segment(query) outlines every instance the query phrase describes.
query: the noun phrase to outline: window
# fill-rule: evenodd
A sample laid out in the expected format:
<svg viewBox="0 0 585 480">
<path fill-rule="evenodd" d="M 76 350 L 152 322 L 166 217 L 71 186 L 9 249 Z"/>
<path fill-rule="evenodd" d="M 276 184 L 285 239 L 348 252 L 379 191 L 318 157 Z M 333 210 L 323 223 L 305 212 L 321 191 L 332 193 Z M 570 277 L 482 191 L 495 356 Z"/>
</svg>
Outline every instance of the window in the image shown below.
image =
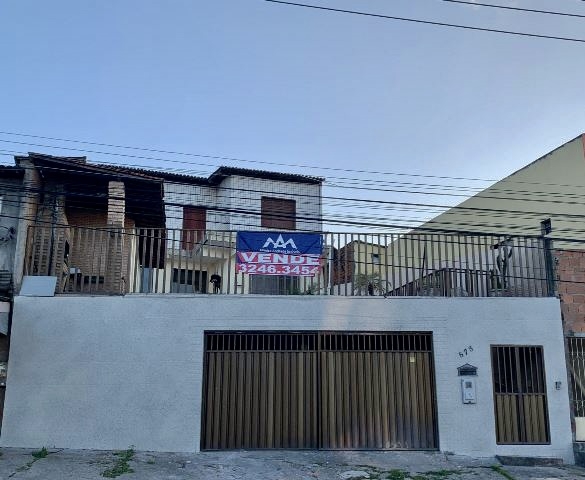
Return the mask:
<svg viewBox="0 0 585 480">
<path fill-rule="evenodd" d="M 180 269 L 174 268 L 173 271 L 171 287 L 171 293 L 207 293 L 207 272 L 198 270 Z"/>
<path fill-rule="evenodd" d="M 283 199 L 267 197 L 261 197 L 261 226 L 266 228 L 290 230 L 294 230 L 296 227 L 296 204 L 295 200 Z"/>
<path fill-rule="evenodd" d="M 299 285 L 300 287 L 299 277 L 284 276 L 278 275 L 249 275 L 250 283 L 249 285 L 251 294 L 278 295 L 288 295 L 299 294 Z"/>
<path fill-rule="evenodd" d="M 206 225 L 206 211 L 205 207 L 183 206 L 183 216 L 182 249 L 187 250 L 192 250 L 197 242 L 202 241 L 205 235 Z"/>
<path fill-rule="evenodd" d="M 375 253 L 371 254 L 371 263 L 375 265 L 379 265 L 381 264 L 380 259 L 380 254 L 373 254 Z"/>
</svg>

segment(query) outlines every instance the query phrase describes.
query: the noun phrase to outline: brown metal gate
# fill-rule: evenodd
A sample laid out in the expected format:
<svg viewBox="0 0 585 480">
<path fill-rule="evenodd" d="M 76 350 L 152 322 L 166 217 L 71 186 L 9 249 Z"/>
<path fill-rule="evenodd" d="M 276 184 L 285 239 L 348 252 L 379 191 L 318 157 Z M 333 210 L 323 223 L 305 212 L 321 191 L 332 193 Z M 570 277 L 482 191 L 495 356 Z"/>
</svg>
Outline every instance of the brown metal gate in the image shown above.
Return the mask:
<svg viewBox="0 0 585 480">
<path fill-rule="evenodd" d="M 543 351 L 542 346 L 492 346 L 491 350 L 494 390 L 494 399 L 496 426 L 496 439 L 498 444 L 545 444 L 550 443 Z"/>
<path fill-rule="evenodd" d="M 436 449 L 437 443 L 434 374 L 432 356 L 432 337 L 431 333 L 247 332 L 214 332 L 205 334 L 204 374 L 201 449 L 280 448 L 309 449 Z"/>
</svg>

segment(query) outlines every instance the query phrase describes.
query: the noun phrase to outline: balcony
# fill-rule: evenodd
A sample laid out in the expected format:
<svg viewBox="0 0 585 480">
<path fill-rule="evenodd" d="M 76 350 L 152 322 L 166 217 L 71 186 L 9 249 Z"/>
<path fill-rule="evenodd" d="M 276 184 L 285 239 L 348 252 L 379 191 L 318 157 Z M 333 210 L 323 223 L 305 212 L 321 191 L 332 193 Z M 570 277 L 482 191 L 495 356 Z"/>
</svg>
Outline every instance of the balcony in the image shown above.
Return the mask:
<svg viewBox="0 0 585 480">
<path fill-rule="evenodd" d="M 314 277 L 270 274 L 252 275 L 236 272 L 236 232 L 165 229 L 135 229 L 33 226 L 28 233 L 24 275 L 56 276 L 56 294 L 106 295 L 143 294 L 240 294 L 295 295 L 475 297 L 540 297 L 554 295 L 554 286 L 551 257 L 542 239 L 537 237 L 435 234 L 423 233 L 393 234 L 321 233 L 324 246 L 318 270 Z"/>
</svg>

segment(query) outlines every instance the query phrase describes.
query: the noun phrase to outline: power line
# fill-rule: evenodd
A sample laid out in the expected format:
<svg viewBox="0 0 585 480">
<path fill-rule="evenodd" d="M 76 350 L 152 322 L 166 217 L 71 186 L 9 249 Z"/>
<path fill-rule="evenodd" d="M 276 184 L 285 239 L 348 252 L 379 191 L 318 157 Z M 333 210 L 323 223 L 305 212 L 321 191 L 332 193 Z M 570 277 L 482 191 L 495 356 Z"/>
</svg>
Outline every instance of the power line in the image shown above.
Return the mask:
<svg viewBox="0 0 585 480">
<path fill-rule="evenodd" d="M 418 195 L 430 195 L 454 197 L 463 197 L 468 198 L 469 194 L 463 194 L 440 192 L 430 192 L 410 190 L 376 188 L 369 186 L 365 187 L 349 186 L 329 184 L 329 188 L 335 188 L 355 190 L 361 190 L 390 193 L 404 193 Z M 491 199 L 511 201 L 534 202 L 541 202 L 539 198 L 534 199 L 526 198 L 513 198 L 508 196 L 502 197 L 487 195 L 481 195 L 481 191 L 480 194 L 476 194 L 473 198 Z M 547 203 L 555 204 L 576 205 L 585 205 L 585 203 L 574 201 L 550 200 L 551 192 L 525 192 L 532 194 L 541 194 L 547 196 Z M 126 156 L 134 157 L 136 156 L 115 153 L 101 152 L 80 149 L 66 148 L 64 149 L 92 153 L 96 153 L 105 155 Z M 41 145 L 35 144 L 35 146 L 41 146 L 45 148 L 59 148 L 48 145 Z M 575 197 L 580 199 L 583 196 L 576 194 Z M 11 143 L 22 143 L 20 142 L 8 142 Z M 445 208 L 452 208 L 451 205 Z M 94 166 L 99 166 L 99 164 L 94 164 Z M 567 193 L 562 196 L 567 196 Z"/>
<path fill-rule="evenodd" d="M 501 214 L 534 215 L 541 216 L 546 215 L 578 219 L 585 217 L 579 214 L 566 214 L 561 212 L 545 211 L 531 211 L 474 207 L 456 206 L 452 206 L 441 204 L 432 204 L 409 202 L 398 202 L 392 201 L 367 199 L 352 197 L 323 196 L 320 194 L 313 194 L 296 192 L 288 194 L 296 197 L 300 197 L 310 203 L 314 200 L 320 201 L 327 200 L 333 200 L 343 202 L 353 202 L 357 204 L 361 203 L 379 205 L 391 205 L 403 207 L 409 207 L 441 209 L 461 210 L 477 212 L 484 212 Z M 265 190 L 231 187 L 224 187 L 221 189 L 230 192 L 236 192 L 238 196 L 242 196 L 241 192 L 250 192 L 254 193 L 256 199 L 258 193 L 271 194 L 283 194 L 272 190 Z M 57 172 L 76 172 L 70 168 L 54 167 L 43 167 L 47 170 Z M 116 173 L 96 172 L 91 173 L 96 177 L 109 177 Z M 193 192 L 173 192 L 172 195 L 185 196 L 193 195 Z M 222 192 L 218 192 L 220 197 L 226 194 Z M 78 183 L 81 189 L 84 184 Z M 230 200 L 237 197 L 229 196 Z M 93 185 L 89 184 L 86 186 L 90 187 Z"/>
<path fill-rule="evenodd" d="M 509 10 L 522 12 L 542 14 L 546 14 L 560 16 L 573 17 L 580 18 L 585 18 L 585 15 L 580 14 L 560 12 L 556 11 L 544 10 L 533 9 L 517 7 L 480 3 L 464 0 L 440 0 L 440 1 L 459 4 L 470 5 L 475 6 Z"/>
<path fill-rule="evenodd" d="M 343 13 L 392 20 L 421 24 L 470 30 L 518 36 L 581 43 L 585 43 L 585 39 L 547 35 L 532 33 L 479 27 L 466 25 L 416 19 L 412 18 L 377 14 L 353 10 L 339 9 L 309 4 L 299 3 L 280 0 L 263 0 L 266 2 L 305 8 L 331 12 Z"/>
<path fill-rule="evenodd" d="M 476 193 L 467 191 L 467 188 L 454 186 L 406 182 L 387 182 L 381 181 L 381 185 L 391 185 L 408 186 L 416 188 L 423 187 L 440 188 L 443 190 L 451 191 L 457 188 L 462 188 L 467 193 L 450 193 L 430 191 L 404 190 L 371 187 L 367 182 L 376 182 L 376 180 L 359 180 L 356 182 L 342 182 L 345 184 L 338 184 L 326 182 L 327 187 L 355 190 L 378 191 L 382 192 L 395 193 L 420 194 L 429 195 L 463 197 L 468 198 L 472 196 L 479 198 L 502 199 L 511 201 L 534 202 L 539 202 L 545 199 L 550 203 L 556 203 L 581 204 L 578 202 L 566 202 L 565 199 L 572 198 L 583 199 L 583 194 L 565 193 L 556 193 L 540 191 L 513 190 L 505 189 L 490 188 L 490 193 L 499 193 L 528 194 L 533 198 L 493 197 L 480 194 L 485 190 Z M 157 173 L 173 173 L 166 170 L 151 169 L 149 170 L 155 177 Z M 105 162 L 101 164 L 90 164 L 96 166 L 119 166 L 115 163 L 111 163 Z M 182 182 L 164 179 L 166 183 L 173 183 L 182 184 Z M 13 152 L 10 155 L 15 154 L 26 155 L 26 152 Z M 127 164 L 123 168 L 134 167 L 137 165 Z M 561 200 L 551 200 L 551 198 L 557 198 Z M 358 185 L 366 185 L 364 188 Z M 1 153 L 0 155 L 8 155 Z"/>
<path fill-rule="evenodd" d="M 339 171 L 351 173 L 361 173 L 379 175 L 390 175 L 412 177 L 444 179 L 473 181 L 490 182 L 498 181 L 495 179 L 489 179 L 465 177 L 442 176 L 418 174 L 410 174 L 402 172 L 390 172 L 369 170 L 349 169 L 309 165 L 305 164 L 291 164 L 247 159 L 236 157 L 219 156 L 203 154 L 147 148 L 134 146 L 120 145 L 88 141 L 43 136 L 19 133 L 0 131 L 0 134 L 58 141 L 131 150 L 150 152 L 182 156 L 205 158 L 235 162 L 254 163 L 270 165 L 322 170 L 329 171 Z M 164 161 L 172 163 L 213 167 L 218 167 L 214 164 L 208 164 L 188 162 L 176 160 L 152 157 L 143 157 L 120 154 L 116 155 L 151 160 Z M 49 146 L 23 142 L 17 142 L 5 140 L 0 140 L 5 143 L 12 143 L 16 144 L 38 146 L 46 148 L 52 148 L 101 154 L 108 154 L 108 152 L 95 152 L 88 150 L 70 148 L 58 146 Z"/>
<path fill-rule="evenodd" d="M 352 173 L 358 173 L 376 175 L 389 175 L 419 178 L 430 178 L 444 180 L 457 180 L 487 182 L 501 182 L 517 184 L 536 185 L 559 187 L 582 187 L 582 184 L 559 184 L 536 182 L 518 181 L 507 178 L 498 180 L 494 179 L 417 174 L 398 172 L 338 168 L 334 167 L 318 167 L 314 165 L 281 163 L 246 159 L 235 157 L 215 156 L 195 153 L 163 150 L 133 146 L 104 143 L 89 141 L 44 136 L 0 131 L 0 134 L 15 136 L 45 139 L 66 142 L 100 146 L 130 150 L 143 151 L 175 155 L 208 158 L 237 162 L 259 163 L 269 165 L 293 167 L 312 170 L 338 171 Z M 60 149 L 79 152 L 147 160 L 153 160 L 161 162 L 217 168 L 216 164 L 192 162 L 166 158 L 141 156 L 124 154 L 117 152 L 107 152 L 51 145 L 22 142 L 0 139 L 0 142 L 54 149 Z M 184 169 L 169 169 L 163 170 L 172 173 L 176 173 L 180 175 L 188 175 L 193 173 L 186 173 Z M 139 168 L 151 170 L 156 167 L 149 167 L 142 165 L 131 165 Z M 361 179 L 329 176 L 326 178 L 357 180 Z M 26 155 L 28 152 L 11 152 L 20 155 Z M 469 187 L 476 189 L 483 189 L 483 187 Z M 442 184 L 433 186 L 443 187 Z M 419 182 L 418 185 L 427 185 Z M 366 181 L 377 181 L 370 179 Z"/>
<path fill-rule="evenodd" d="M 382 200 L 366 199 L 355 197 L 324 196 L 320 194 L 314 194 L 295 192 L 288 194 L 296 197 L 319 200 L 328 199 L 339 201 L 361 202 L 377 204 L 384 204 L 406 206 L 413 206 L 442 209 L 460 209 L 474 211 L 481 211 L 503 213 L 544 215 L 565 216 L 568 218 L 582 218 L 585 216 L 578 214 L 564 214 L 560 212 L 544 211 L 530 211 L 505 209 L 483 208 L 476 207 L 452 206 L 444 204 L 435 204 L 408 202 L 399 202 Z M 272 190 L 255 189 L 232 187 L 222 187 L 221 190 L 232 192 L 250 192 L 264 194 L 270 194 L 283 193 Z M 45 166 L 44 169 L 55 172 L 76 172 L 73 169 L 60 167 L 49 167 Z M 571 202 L 552 201 L 549 203 L 564 205 L 585 205 L 585 203 Z M 116 174 L 116 172 L 109 173 L 91 172 L 96 177 L 109 177 Z M 173 192 L 172 195 L 192 195 L 192 192 Z M 509 197 L 475 197 L 478 198 L 499 199 L 509 200 Z M 180 182 L 169 182 L 180 185 L 186 185 Z M 220 197 L 224 194 L 220 193 Z M 519 201 L 523 199 L 516 199 Z"/>
<path fill-rule="evenodd" d="M 323 216 L 316 217 L 296 215 L 294 218 L 309 222 L 315 222 L 340 225 L 363 226 L 378 228 L 387 228 L 409 230 L 419 228 L 420 230 L 445 232 L 446 231 L 479 235 L 484 235 L 488 233 L 485 229 L 491 229 L 495 228 L 504 229 L 506 233 L 513 233 L 512 230 L 521 230 L 517 233 L 525 236 L 530 234 L 523 231 L 530 228 L 526 226 L 517 226 L 498 223 L 485 224 L 477 223 L 467 223 L 459 221 L 455 224 L 450 222 L 443 222 L 434 227 L 417 227 L 416 225 L 394 224 L 389 224 L 387 220 L 394 220 L 387 217 L 380 218 L 383 223 L 363 222 L 363 216 L 354 217 L 346 215 L 337 215 L 333 217 Z M 235 213 L 250 217 L 262 216 L 262 212 L 258 210 L 224 208 L 206 205 L 206 208 L 211 211 L 222 211 L 226 213 Z M 99 196 L 80 191 L 78 192 L 68 192 L 79 197 L 104 199 L 108 196 Z M 577 233 L 582 234 L 583 230 L 564 228 L 563 232 Z M 174 203 L 166 202 L 167 206 L 176 207 L 181 207 L 186 205 L 183 203 Z M 243 191 L 254 192 L 257 196 L 258 190 L 238 189 Z M 154 201 L 145 197 L 143 203 L 154 202 Z M 462 227 L 470 227 L 474 229 L 483 228 L 481 231 L 466 229 Z M 180 217 L 166 217 L 169 219 L 183 220 Z M 573 218 L 582 217 L 578 215 L 566 215 Z M 231 218 L 230 220 L 233 226 L 237 224 Z M 71 171 L 66 169 L 54 169 L 61 171 Z M 446 228 L 450 225 L 454 225 L 456 228 Z M 50 208 L 46 204 L 44 208 Z M 249 227 L 249 223 L 243 225 Z M 83 188 L 83 184 L 78 187 Z M 361 221 L 355 221 L 356 218 Z"/>
</svg>

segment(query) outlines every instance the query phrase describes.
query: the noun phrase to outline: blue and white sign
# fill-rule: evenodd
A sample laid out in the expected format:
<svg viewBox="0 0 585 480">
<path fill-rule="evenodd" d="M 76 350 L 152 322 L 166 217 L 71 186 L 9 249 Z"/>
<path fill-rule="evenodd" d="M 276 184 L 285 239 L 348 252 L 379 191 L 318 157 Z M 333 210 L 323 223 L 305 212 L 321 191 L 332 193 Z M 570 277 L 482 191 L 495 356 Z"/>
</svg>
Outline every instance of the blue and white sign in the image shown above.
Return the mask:
<svg viewBox="0 0 585 480">
<path fill-rule="evenodd" d="M 306 234 L 283 232 L 238 232 L 236 243 L 237 273 L 272 275 L 307 276 L 313 276 L 318 273 L 321 265 L 322 237 L 318 234 Z"/>
<path fill-rule="evenodd" d="M 237 232 L 236 250 L 242 252 L 251 252 L 274 253 L 294 255 L 315 255 L 320 256 L 322 253 L 322 237 L 318 234 L 314 234 L 283 232 Z"/>
</svg>

